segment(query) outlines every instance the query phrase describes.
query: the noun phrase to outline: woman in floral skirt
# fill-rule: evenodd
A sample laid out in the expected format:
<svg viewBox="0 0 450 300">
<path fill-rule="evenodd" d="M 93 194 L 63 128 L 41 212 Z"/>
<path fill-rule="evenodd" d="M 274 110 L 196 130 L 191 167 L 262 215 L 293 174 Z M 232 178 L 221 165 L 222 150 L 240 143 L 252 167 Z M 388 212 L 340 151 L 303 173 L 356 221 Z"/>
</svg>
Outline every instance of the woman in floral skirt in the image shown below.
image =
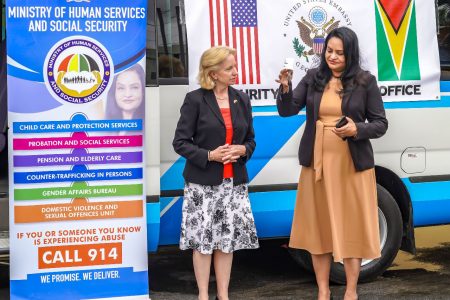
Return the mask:
<svg viewBox="0 0 450 300">
<path fill-rule="evenodd" d="M 193 264 L 198 287 L 200 300 L 208 299 L 208 287 L 211 263 L 213 259 L 217 285 L 217 299 L 228 299 L 228 289 L 234 250 L 253 249 L 259 246 L 253 217 L 248 196 L 248 179 L 246 163 L 250 158 L 255 148 L 252 114 L 250 100 L 246 94 L 231 87 L 236 82 L 237 72 L 234 49 L 222 46 L 211 48 L 205 51 L 201 58 L 198 78 L 201 88 L 188 93 L 181 108 L 180 115 L 173 142 L 175 152 L 187 159 L 183 175 L 185 179 L 184 200 L 183 204 L 180 245 L 181 250 L 193 249 Z"/>
</svg>

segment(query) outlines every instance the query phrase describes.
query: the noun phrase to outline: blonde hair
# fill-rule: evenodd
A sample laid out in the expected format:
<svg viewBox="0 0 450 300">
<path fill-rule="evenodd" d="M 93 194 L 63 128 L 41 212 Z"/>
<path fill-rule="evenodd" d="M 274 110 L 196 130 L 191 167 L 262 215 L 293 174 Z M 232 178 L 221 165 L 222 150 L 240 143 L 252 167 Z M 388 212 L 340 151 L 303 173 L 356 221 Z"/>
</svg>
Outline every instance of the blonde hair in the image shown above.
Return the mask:
<svg viewBox="0 0 450 300">
<path fill-rule="evenodd" d="M 221 63 L 230 55 L 235 55 L 236 50 L 232 48 L 224 46 L 216 46 L 210 48 L 203 53 L 200 60 L 199 71 L 197 78 L 199 83 L 202 88 L 210 90 L 215 87 L 215 83 L 210 74 L 213 71 L 219 71 Z"/>
</svg>

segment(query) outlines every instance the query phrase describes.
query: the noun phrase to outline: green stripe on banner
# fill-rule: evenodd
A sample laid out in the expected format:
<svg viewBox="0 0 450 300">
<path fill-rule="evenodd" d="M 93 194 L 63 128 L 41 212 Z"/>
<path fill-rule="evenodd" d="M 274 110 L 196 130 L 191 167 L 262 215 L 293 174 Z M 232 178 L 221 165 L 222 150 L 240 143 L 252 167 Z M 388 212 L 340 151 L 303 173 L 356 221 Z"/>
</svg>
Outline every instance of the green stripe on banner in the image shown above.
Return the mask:
<svg viewBox="0 0 450 300">
<path fill-rule="evenodd" d="M 416 20 L 415 3 L 413 5 L 411 15 L 411 19 L 405 48 L 405 52 L 402 64 L 401 76 L 400 80 L 421 80 L 418 56 L 417 30 L 416 24 Z"/>
<path fill-rule="evenodd" d="M 101 197 L 122 196 L 143 195 L 143 184 L 117 185 L 88 186 L 83 182 L 79 182 L 70 187 L 46 188 L 24 189 L 14 189 L 14 198 L 16 201 L 29 200 L 39 200 L 63 198 L 84 198 Z"/>
<path fill-rule="evenodd" d="M 376 25 L 377 47 L 378 76 L 379 81 L 398 81 L 399 79 L 395 67 L 392 54 L 391 53 L 381 17 L 381 13 L 378 8 L 375 0 L 375 9 Z"/>
</svg>

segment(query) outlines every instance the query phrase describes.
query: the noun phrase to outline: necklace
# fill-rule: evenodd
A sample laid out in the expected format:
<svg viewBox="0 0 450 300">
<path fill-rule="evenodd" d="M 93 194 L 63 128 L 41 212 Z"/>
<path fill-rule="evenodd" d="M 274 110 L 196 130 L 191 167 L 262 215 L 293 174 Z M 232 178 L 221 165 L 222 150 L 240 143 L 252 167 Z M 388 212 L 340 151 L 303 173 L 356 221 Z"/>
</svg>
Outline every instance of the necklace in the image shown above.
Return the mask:
<svg viewBox="0 0 450 300">
<path fill-rule="evenodd" d="M 227 99 L 228 97 L 229 96 L 220 97 L 215 94 L 215 96 L 217 100 L 222 100 L 220 101 Z"/>
<path fill-rule="evenodd" d="M 342 78 L 341 74 L 340 76 L 336 76 L 333 74 L 331 74 L 333 78 L 341 80 Z"/>
</svg>

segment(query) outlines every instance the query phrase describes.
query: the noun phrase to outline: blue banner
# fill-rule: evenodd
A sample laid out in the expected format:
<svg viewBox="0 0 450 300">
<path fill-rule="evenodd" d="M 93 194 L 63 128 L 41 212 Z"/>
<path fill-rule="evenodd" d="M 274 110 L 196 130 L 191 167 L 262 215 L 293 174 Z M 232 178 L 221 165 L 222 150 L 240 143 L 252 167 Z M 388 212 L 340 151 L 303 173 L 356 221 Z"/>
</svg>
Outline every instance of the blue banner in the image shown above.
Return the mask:
<svg viewBox="0 0 450 300">
<path fill-rule="evenodd" d="M 7 31 L 8 112 L 10 152 L 9 163 L 13 171 L 10 177 L 10 212 L 11 299 L 107 299 L 119 297 L 148 300 L 147 230 L 144 153 L 146 32 L 147 0 L 6 0 L 5 14 Z M 83 191 L 96 186 L 124 185 L 143 186 L 142 194 L 121 195 L 119 189 L 89 199 Z M 26 197 L 36 189 L 50 189 L 59 197 Z M 62 192 L 82 181 L 87 187 L 80 190 L 82 198 Z M 15 199 L 14 190 L 22 190 L 24 197 Z"/>
</svg>

